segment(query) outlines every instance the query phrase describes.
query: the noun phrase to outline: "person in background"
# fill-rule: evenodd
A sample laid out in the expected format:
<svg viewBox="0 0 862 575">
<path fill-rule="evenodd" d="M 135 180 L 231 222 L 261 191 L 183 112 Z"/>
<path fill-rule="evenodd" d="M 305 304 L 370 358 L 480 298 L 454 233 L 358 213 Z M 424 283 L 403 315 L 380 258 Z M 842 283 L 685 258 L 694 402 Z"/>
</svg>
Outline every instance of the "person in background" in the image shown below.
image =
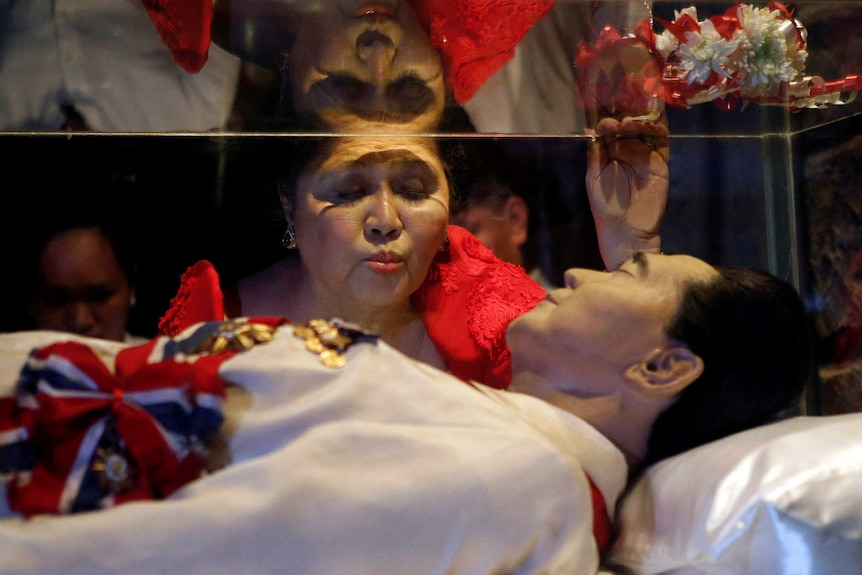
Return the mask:
<svg viewBox="0 0 862 575">
<path fill-rule="evenodd" d="M 837 332 L 835 339 L 834 354 L 831 359 L 831 363 L 839 364 L 852 361 L 858 361 L 862 356 L 862 248 L 860 248 L 852 259 L 844 277 L 843 284 L 847 294 L 845 318 Z"/>
<path fill-rule="evenodd" d="M 474 235 L 500 259 L 526 269 L 531 277 L 546 289 L 556 287 L 545 276 L 527 248 L 530 223 L 530 210 L 525 198 L 513 191 L 515 176 L 509 168 L 512 162 L 499 141 L 482 139 L 463 142 L 458 147 L 463 151 L 460 159 L 464 165 L 456 173 L 457 202 L 453 204 L 451 222 L 468 230 Z"/>
<path fill-rule="evenodd" d="M 824 384 L 838 388 L 842 383 L 845 388 L 858 388 L 862 371 L 862 248 L 860 248 L 850 261 L 842 282 L 845 308 L 842 320 L 836 329 L 820 338 L 818 348 L 818 358 L 820 366 L 819 374 Z M 842 406 L 834 409 L 848 410 Z"/>
<path fill-rule="evenodd" d="M 208 131 L 224 129 L 230 118 L 240 71 L 240 60 L 217 47 L 212 47 L 199 73 L 190 74 L 177 65 L 140 0 L 10 0 L 0 4 L 0 131 L 87 130 L 110 132 Z"/>
<path fill-rule="evenodd" d="M 502 260 L 525 267 L 522 247 L 527 240 L 529 216 L 529 208 L 522 197 L 513 193 L 509 185 L 498 179 L 494 178 L 477 182 L 466 194 L 467 198 L 452 216 L 453 223 L 469 230 Z"/>
<path fill-rule="evenodd" d="M 136 302 L 136 267 L 131 247 L 116 227 L 92 213 L 75 214 L 64 212 L 56 215 L 39 228 L 40 237 L 32 244 L 31 272 L 32 286 L 27 307 L 34 329 L 53 330 L 117 341 L 136 342 L 142 339 L 127 332 L 130 312 Z"/>
</svg>

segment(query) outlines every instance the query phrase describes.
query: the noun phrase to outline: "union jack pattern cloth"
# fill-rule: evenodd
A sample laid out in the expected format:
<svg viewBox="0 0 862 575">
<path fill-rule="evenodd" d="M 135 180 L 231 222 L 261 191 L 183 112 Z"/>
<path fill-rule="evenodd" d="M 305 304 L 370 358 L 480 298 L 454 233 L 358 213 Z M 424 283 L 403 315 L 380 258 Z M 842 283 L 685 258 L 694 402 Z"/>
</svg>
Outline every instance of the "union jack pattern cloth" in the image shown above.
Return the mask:
<svg viewBox="0 0 862 575">
<path fill-rule="evenodd" d="M 0 398 L 0 475 L 5 482 L 9 508 L 28 517 L 43 513 L 69 513 L 101 509 L 136 500 L 164 498 L 205 472 L 207 449 L 223 422 L 224 383 L 217 373 L 222 362 L 240 351 L 238 347 L 219 345 L 216 352 L 211 351 L 214 341 L 228 341 L 240 322 L 209 322 L 196 325 L 173 338 L 159 337 L 138 346 L 126 348 L 109 357 L 78 341 L 63 341 L 32 350 L 20 374 L 15 397 Z M 275 326 L 285 321 L 273 318 L 255 318 L 256 325 Z"/>
</svg>

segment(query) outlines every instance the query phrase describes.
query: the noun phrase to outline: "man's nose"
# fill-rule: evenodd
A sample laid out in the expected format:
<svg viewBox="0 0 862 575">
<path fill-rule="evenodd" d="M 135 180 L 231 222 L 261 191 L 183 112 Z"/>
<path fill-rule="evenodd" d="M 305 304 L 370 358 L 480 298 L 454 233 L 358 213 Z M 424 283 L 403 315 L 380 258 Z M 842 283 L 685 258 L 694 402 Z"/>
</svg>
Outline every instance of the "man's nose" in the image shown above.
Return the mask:
<svg viewBox="0 0 862 575">
<path fill-rule="evenodd" d="M 604 277 L 605 272 L 601 272 L 582 268 L 570 268 L 564 272 L 564 285 L 568 288 L 575 289 L 588 282 L 596 279 L 600 279 Z"/>
</svg>

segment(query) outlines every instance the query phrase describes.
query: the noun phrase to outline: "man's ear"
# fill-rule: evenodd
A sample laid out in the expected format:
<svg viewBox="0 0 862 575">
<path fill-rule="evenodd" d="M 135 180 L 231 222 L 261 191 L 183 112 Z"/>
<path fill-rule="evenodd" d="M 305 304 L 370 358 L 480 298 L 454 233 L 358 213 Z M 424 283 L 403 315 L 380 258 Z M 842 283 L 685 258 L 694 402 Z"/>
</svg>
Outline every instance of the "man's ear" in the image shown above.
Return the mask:
<svg viewBox="0 0 862 575">
<path fill-rule="evenodd" d="M 511 231 L 512 242 L 519 247 L 523 245 L 527 240 L 528 232 L 529 210 L 524 199 L 514 193 L 508 199 L 505 206 L 505 216 Z"/>
<path fill-rule="evenodd" d="M 686 347 L 679 345 L 674 345 L 668 348 L 658 349 L 653 351 L 640 361 L 630 366 L 625 373 L 625 380 L 643 396 L 659 399 L 666 399 L 676 396 L 703 373 L 703 362 L 701 358 Z"/>
</svg>

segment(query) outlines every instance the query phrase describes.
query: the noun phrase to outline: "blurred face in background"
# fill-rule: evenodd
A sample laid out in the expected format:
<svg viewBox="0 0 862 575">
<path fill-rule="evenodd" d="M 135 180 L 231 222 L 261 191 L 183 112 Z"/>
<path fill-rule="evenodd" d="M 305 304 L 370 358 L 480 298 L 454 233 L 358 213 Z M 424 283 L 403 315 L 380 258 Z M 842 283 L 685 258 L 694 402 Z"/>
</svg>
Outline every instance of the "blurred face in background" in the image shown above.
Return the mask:
<svg viewBox="0 0 862 575">
<path fill-rule="evenodd" d="M 57 330 L 87 336 L 119 341 L 124 340 L 129 313 L 134 297 L 134 290 L 116 257 L 110 241 L 96 228 L 78 228 L 61 233 L 46 244 L 39 260 L 39 285 L 34 296 L 31 310 L 37 329 Z"/>
<path fill-rule="evenodd" d="M 472 233 L 500 259 L 521 266 L 525 265 L 522 248 L 527 239 L 529 214 L 526 204 L 520 196 L 511 195 L 499 204 L 493 202 L 469 204 L 452 216 L 452 223 L 465 228 Z"/>
</svg>

